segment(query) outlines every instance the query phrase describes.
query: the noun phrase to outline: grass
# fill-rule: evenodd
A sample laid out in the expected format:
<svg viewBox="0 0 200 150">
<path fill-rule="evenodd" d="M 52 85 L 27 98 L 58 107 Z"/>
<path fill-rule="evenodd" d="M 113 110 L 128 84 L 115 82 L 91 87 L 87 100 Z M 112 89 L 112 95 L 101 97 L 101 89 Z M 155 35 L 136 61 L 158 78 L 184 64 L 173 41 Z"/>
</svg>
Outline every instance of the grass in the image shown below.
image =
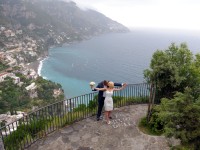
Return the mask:
<svg viewBox="0 0 200 150">
<path fill-rule="evenodd" d="M 147 122 L 146 117 L 145 117 L 141 118 L 141 119 L 139 123 L 139 127 L 140 131 L 141 131 L 145 134 L 157 136 L 159 136 L 163 134 L 162 132 L 155 132 L 152 130 L 151 129 L 148 123 Z"/>
</svg>

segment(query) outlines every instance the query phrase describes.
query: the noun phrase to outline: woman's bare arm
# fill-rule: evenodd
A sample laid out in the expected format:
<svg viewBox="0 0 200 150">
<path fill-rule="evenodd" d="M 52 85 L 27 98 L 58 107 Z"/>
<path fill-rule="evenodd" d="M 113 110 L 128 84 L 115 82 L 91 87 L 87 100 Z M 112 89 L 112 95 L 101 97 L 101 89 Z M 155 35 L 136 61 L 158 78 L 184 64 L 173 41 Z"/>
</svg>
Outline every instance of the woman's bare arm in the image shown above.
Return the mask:
<svg viewBox="0 0 200 150">
<path fill-rule="evenodd" d="M 126 84 L 125 84 L 120 88 L 114 88 L 113 91 L 117 91 L 122 90 L 128 85 Z"/>
<path fill-rule="evenodd" d="M 94 88 L 95 90 L 100 91 L 106 91 L 107 88 Z"/>
</svg>

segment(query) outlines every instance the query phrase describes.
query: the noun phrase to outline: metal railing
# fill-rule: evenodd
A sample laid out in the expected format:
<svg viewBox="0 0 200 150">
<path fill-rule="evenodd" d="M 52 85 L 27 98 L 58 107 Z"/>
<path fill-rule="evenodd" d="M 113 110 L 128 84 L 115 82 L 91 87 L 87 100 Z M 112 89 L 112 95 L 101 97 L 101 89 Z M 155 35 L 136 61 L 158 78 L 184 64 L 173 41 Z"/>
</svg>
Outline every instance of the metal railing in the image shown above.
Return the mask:
<svg viewBox="0 0 200 150">
<path fill-rule="evenodd" d="M 0 127 L 1 140 L 2 146 L 7 150 L 13 150 L 24 149 L 28 147 L 39 139 L 43 138 L 48 134 L 58 129 L 75 122 L 85 118 L 90 117 L 96 114 L 97 110 L 97 92 L 91 93 L 72 98 L 63 101 L 57 102 L 41 108 L 35 111 L 30 113 L 22 118 L 15 121 L 1 128 Z M 132 104 L 139 103 L 146 103 L 149 101 L 150 91 L 150 85 L 146 83 L 140 84 L 129 84 L 124 90 L 120 91 L 114 92 L 113 99 L 114 103 L 114 107 L 120 107 Z"/>
</svg>

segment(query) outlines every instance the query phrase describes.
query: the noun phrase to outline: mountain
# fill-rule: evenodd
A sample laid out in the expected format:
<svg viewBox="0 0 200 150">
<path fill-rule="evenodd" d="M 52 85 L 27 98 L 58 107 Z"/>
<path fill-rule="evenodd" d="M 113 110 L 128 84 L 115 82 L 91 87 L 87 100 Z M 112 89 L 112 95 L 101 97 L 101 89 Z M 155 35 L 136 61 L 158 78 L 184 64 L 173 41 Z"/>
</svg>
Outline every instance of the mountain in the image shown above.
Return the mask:
<svg viewBox="0 0 200 150">
<path fill-rule="evenodd" d="M 28 35 L 32 37 L 44 39 L 47 43 L 52 44 L 58 43 L 69 42 L 76 40 L 80 40 L 96 35 L 113 32 L 126 32 L 130 30 L 118 22 L 112 20 L 104 15 L 96 11 L 90 9 L 86 10 L 81 9 L 73 2 L 67 2 L 56 0 L 0 0 L 0 26 L 5 26 L 15 30 L 22 30 Z"/>
</svg>

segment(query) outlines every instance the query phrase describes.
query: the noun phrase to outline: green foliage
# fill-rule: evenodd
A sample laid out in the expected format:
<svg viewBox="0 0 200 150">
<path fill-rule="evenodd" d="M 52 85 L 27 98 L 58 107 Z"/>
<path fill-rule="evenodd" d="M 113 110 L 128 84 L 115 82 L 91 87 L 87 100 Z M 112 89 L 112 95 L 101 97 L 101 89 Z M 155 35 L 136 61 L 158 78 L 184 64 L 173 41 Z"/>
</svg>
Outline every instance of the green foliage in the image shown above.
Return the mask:
<svg viewBox="0 0 200 150">
<path fill-rule="evenodd" d="M 16 73 L 16 77 L 17 76 L 21 78 L 19 79 L 25 83 L 20 87 L 18 85 L 13 83 L 13 79 L 9 77 L 6 78 L 5 81 L 0 84 L 0 113 L 4 113 L 8 111 L 10 111 L 13 115 L 16 110 L 29 109 L 33 106 L 38 106 L 40 107 L 56 101 L 59 101 L 64 99 L 64 93 L 57 97 L 53 97 L 53 90 L 61 88 L 61 85 L 44 79 L 40 77 L 35 81 L 37 85 L 38 98 L 32 99 L 29 96 L 29 92 L 24 88 L 32 83 L 30 82 L 34 82 L 30 79 L 27 79 L 26 77 L 19 73 Z"/>
<path fill-rule="evenodd" d="M 199 92 L 200 76 L 199 77 L 200 71 L 200 56 L 198 53 L 195 58 L 192 53 L 188 48 L 186 44 L 183 43 L 179 45 L 181 46 L 176 46 L 175 44 L 171 44 L 168 49 L 164 51 L 160 50 L 157 50 L 153 55 L 150 66 L 150 69 L 145 70 L 144 73 L 145 79 L 149 82 L 156 84 L 157 90 L 157 96 L 169 98 L 172 98 L 173 96 L 177 91 L 182 92 L 184 91 L 185 87 L 188 87 L 193 88 L 193 94 L 195 95 Z"/>
<path fill-rule="evenodd" d="M 84 104 L 79 104 L 78 107 L 74 108 L 73 112 L 74 111 L 75 112 L 79 111 L 83 111 L 83 113 L 86 109 L 88 107 Z"/>
<path fill-rule="evenodd" d="M 8 68 L 9 66 L 6 65 L 0 61 L 0 71 L 2 71 Z"/>
<path fill-rule="evenodd" d="M 152 129 L 150 125 L 147 121 L 147 119 L 148 118 L 145 117 L 141 118 L 141 119 L 139 123 L 139 128 L 143 133 L 151 135 L 160 135 L 163 133 L 161 132 L 156 132 L 153 130 Z"/>
<path fill-rule="evenodd" d="M 9 77 L 5 78 L 6 82 L 2 82 L 0 85 L 0 91 L 1 89 L 0 98 L 0 107 L 1 111 L 8 111 L 8 110 L 12 113 L 10 114 L 14 114 L 14 110 L 21 105 L 22 102 L 23 104 L 23 97 L 21 100 L 21 93 L 22 89 L 20 89 L 17 85 L 13 83 L 13 80 Z"/>
<path fill-rule="evenodd" d="M 57 84 L 49 80 L 46 80 L 41 77 L 38 77 L 36 81 L 36 83 L 38 86 L 37 90 L 38 94 L 38 98 L 41 99 L 42 99 L 49 103 L 50 102 L 54 102 L 55 100 L 55 98 L 53 96 L 53 91 L 54 89 L 58 89 L 62 87 L 61 86 L 60 84 Z"/>
<path fill-rule="evenodd" d="M 97 98 L 98 98 L 96 94 L 94 98 L 94 99 L 90 101 L 89 102 L 88 106 L 89 110 L 93 110 L 97 108 L 98 106 Z"/>
<path fill-rule="evenodd" d="M 200 88 L 200 54 L 193 55 L 191 51 L 188 48 L 186 44 L 182 43 L 179 47 L 174 44 L 171 44 L 168 49 L 164 51 L 158 50 L 154 53 L 151 61 L 150 68 L 144 71 L 144 76 L 147 81 L 156 85 L 156 98 L 161 99 L 161 104 L 154 107 L 152 111 L 150 120 L 148 125 L 153 132 L 159 133 L 163 133 L 169 137 L 173 136 L 181 139 L 182 143 L 193 143 L 195 147 L 200 147 L 199 140 L 200 142 L 200 94 L 199 96 Z"/>
<path fill-rule="evenodd" d="M 181 139 L 182 143 L 189 143 L 189 142 L 198 144 L 198 142 L 200 138 L 200 104 L 199 100 L 195 100 L 191 93 L 193 92 L 188 87 L 184 93 L 180 93 L 180 92 L 176 93 L 174 98 L 170 100 L 166 98 L 163 98 L 160 105 L 156 106 L 153 110 L 153 113 L 149 123 L 150 123 L 151 128 L 156 132 L 163 131 L 166 136 L 171 137 L 173 136 Z"/>
<path fill-rule="evenodd" d="M 13 133 L 4 138 L 4 144 L 6 148 L 6 149 L 11 150 L 16 150 L 20 149 L 21 146 L 29 140 L 29 141 L 35 137 L 37 136 L 41 136 L 43 135 L 38 135 L 40 132 L 44 130 L 49 121 L 45 119 L 38 119 L 40 120 L 35 119 L 33 120 L 27 124 L 22 124 L 21 122 L 20 126 L 18 126 L 17 130 L 12 132 Z"/>
<path fill-rule="evenodd" d="M 126 105 L 137 104 L 147 103 L 149 98 L 148 96 L 137 96 L 133 97 L 135 96 L 131 97 L 126 97 L 126 98 L 122 96 L 113 96 L 113 102 L 116 107 L 122 106 Z"/>
</svg>

